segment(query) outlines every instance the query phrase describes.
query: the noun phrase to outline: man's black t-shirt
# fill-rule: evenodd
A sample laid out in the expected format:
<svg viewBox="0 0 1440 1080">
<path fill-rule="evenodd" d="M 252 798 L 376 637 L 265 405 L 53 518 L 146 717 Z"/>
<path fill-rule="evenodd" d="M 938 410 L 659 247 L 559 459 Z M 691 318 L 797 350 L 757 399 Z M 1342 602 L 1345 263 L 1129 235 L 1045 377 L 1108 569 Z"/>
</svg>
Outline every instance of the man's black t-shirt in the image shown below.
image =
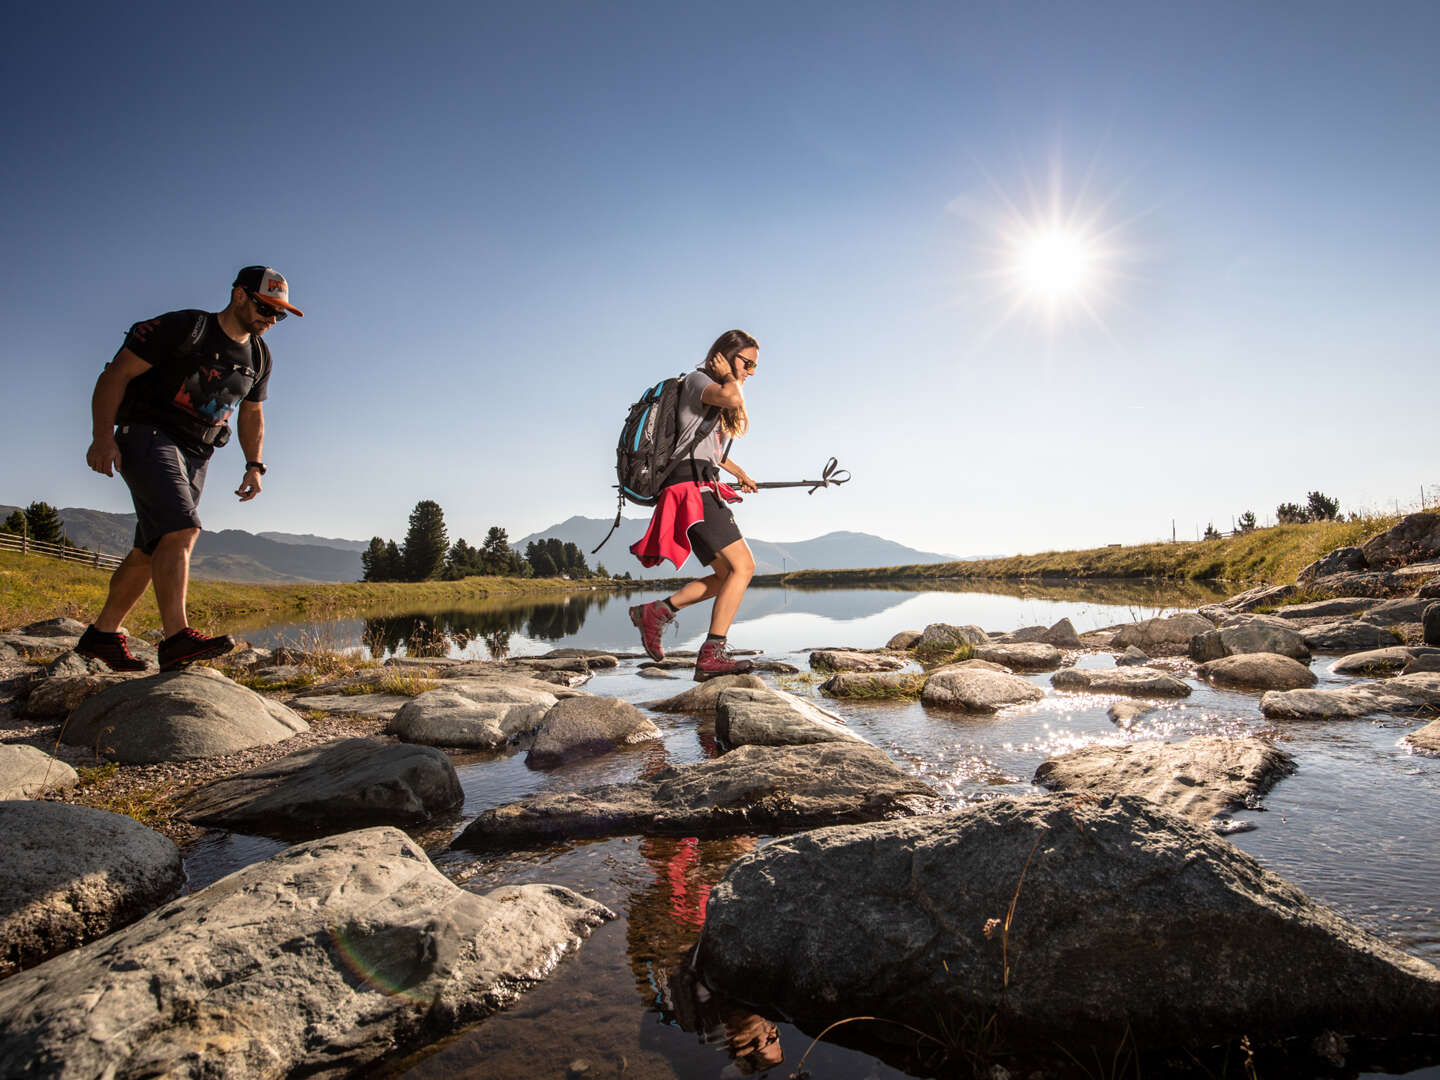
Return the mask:
<svg viewBox="0 0 1440 1080">
<path fill-rule="evenodd" d="M 226 422 L 238 401 L 265 401 L 270 367 L 263 349 L 234 341 L 221 329 L 217 316 L 196 310 L 181 310 L 133 325 L 127 335 L 123 346 L 153 366 L 129 382 L 117 415 L 117 423 L 145 423 L 164 430 L 188 453 L 208 458 L 215 449 L 202 438 L 207 430 Z M 206 316 L 205 332 L 193 348 L 186 349 L 199 317 Z"/>
</svg>

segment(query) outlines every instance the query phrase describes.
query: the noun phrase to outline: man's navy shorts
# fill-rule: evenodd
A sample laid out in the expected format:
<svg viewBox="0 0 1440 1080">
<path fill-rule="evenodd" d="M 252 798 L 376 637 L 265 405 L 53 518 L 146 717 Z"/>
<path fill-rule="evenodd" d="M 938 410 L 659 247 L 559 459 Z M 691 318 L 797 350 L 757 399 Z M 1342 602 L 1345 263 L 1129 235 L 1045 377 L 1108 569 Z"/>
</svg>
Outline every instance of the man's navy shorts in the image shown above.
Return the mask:
<svg viewBox="0 0 1440 1080">
<path fill-rule="evenodd" d="M 186 453 L 169 435 L 157 428 L 142 424 L 126 424 L 117 429 L 116 440 L 121 456 L 120 472 L 130 490 L 137 518 L 134 546 L 148 555 L 153 553 L 161 538 L 167 533 L 201 527 L 197 506 L 202 492 L 209 459 Z"/>
</svg>

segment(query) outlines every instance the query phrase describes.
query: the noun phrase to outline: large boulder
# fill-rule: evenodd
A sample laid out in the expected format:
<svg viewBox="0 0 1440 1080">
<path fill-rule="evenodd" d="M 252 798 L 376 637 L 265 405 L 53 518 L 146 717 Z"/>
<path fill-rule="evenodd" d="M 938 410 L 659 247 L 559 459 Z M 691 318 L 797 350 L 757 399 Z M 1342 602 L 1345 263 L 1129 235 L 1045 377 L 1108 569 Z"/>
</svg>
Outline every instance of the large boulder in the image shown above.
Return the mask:
<svg viewBox="0 0 1440 1080">
<path fill-rule="evenodd" d="M 174 896 L 185 880 L 180 853 L 170 840 L 126 816 L 92 808 L 44 801 L 0 801 L 0 928 L 0 978 L 130 924 Z M 0 1062 L 0 1075 L 21 1075 L 22 1071 L 7 1069 Z"/>
<path fill-rule="evenodd" d="M 811 669 L 824 672 L 880 672 L 900 670 L 907 665 L 904 659 L 882 653 L 874 653 L 852 650 L 827 649 L 810 652 L 809 663 Z"/>
<path fill-rule="evenodd" d="M 1091 744 L 1044 761 L 1035 772 L 1035 784 L 1054 790 L 1079 791 L 1101 794 L 1130 794 L 1144 797 L 1192 821 L 1203 824 L 1228 811 L 1256 806 L 1260 797 L 1277 781 L 1295 771 L 1295 760 L 1263 738 L 1204 735 L 1176 742 L 1146 741 L 1115 746 Z"/>
<path fill-rule="evenodd" d="M 544 844 L 565 839 L 638 833 L 694 835 L 783 832 L 823 825 L 879 820 L 936 812 L 944 803 L 932 788 L 899 769 L 883 752 L 865 743 L 843 741 L 792 747 L 742 746 L 710 761 L 664 769 L 646 779 L 574 792 L 544 794 L 482 812 L 451 845 L 457 848 L 486 848 Z"/>
<path fill-rule="evenodd" d="M 1408 515 L 1393 527 L 1365 542 L 1361 548 L 1366 564 L 1371 567 L 1390 568 L 1433 559 L 1440 555 L 1440 513 L 1427 511 Z"/>
<path fill-rule="evenodd" d="M 1424 643 L 1429 646 L 1440 646 L 1440 603 L 1432 603 L 1425 608 L 1422 616 L 1423 638 Z"/>
<path fill-rule="evenodd" d="M 49 792 L 58 792 L 72 789 L 78 782 L 78 775 L 73 767 L 35 747 L 24 744 L 0 744 L 0 800 L 31 799 Z"/>
<path fill-rule="evenodd" d="M 532 735 L 551 706 L 535 703 L 491 701 L 479 701 L 447 688 L 425 692 L 408 701 L 389 722 L 387 731 L 406 741 L 425 745 L 487 750 L 498 750 L 523 737 Z"/>
<path fill-rule="evenodd" d="M 1056 690 L 1142 697 L 1161 697 L 1168 698 L 1189 696 L 1191 689 L 1187 683 L 1161 670 L 1149 667 L 1126 667 L 1103 669 L 1063 669 L 1050 678 Z"/>
<path fill-rule="evenodd" d="M 1021 677 L 1008 672 L 987 661 L 972 660 L 941 667 L 928 676 L 922 689 L 921 698 L 926 704 L 959 708 L 969 712 L 992 713 L 1006 706 L 1040 700 L 1046 696 L 1041 688 Z"/>
<path fill-rule="evenodd" d="M 624 747 L 660 738 L 660 730 L 635 706 L 617 699 L 596 697 L 574 697 L 560 702 L 548 711 L 537 729 L 527 759 L 528 764 L 538 767 L 550 767 L 581 758 L 597 756 Z"/>
<path fill-rule="evenodd" d="M 1148 664 L 1151 658 L 1143 651 L 1132 645 L 1125 646 L 1125 651 L 1115 657 L 1115 663 L 1117 667 L 1129 667 L 1144 666 Z M 1198 635 L 1192 641 L 1205 637 L 1207 635 Z"/>
<path fill-rule="evenodd" d="M 461 805 L 464 797 L 453 765 L 443 752 L 428 746 L 355 738 L 308 748 L 244 772 L 212 782 L 189 796 L 181 805 L 180 815 L 194 822 L 269 836 L 313 835 L 316 831 L 337 831 L 375 824 L 411 825 L 424 822 Z"/>
<path fill-rule="evenodd" d="M 507 886 L 483 896 L 460 889 L 436 870 L 421 849 L 398 829 L 375 828 L 300 844 L 188 895 L 110 937 L 0 983 L 0 1075 L 40 1077 L 210 1077 L 219 1080 L 281 1076 L 343 1077 L 361 1074 L 386 1055 L 427 1045 L 503 1007 L 542 979 L 612 912 L 570 890 L 552 885 Z"/>
<path fill-rule="evenodd" d="M 716 712 L 716 737 L 730 748 L 745 745 L 782 746 L 838 741 L 865 741 L 846 726 L 841 718 L 806 700 L 776 689 L 737 689 L 727 690 L 719 699 Z M 843 677 L 856 678 L 868 677 L 852 673 Z"/>
<path fill-rule="evenodd" d="M 1193 636 L 1214 630 L 1214 624 L 1208 619 L 1195 613 L 1183 612 L 1166 617 L 1144 620 L 1120 627 L 1112 640 L 1112 647 L 1119 649 L 1129 645 L 1134 645 L 1152 655 L 1164 647 L 1188 646 Z"/>
<path fill-rule="evenodd" d="M 928 624 L 915 646 L 916 653 L 921 657 L 942 657 L 954 653 L 961 648 L 989 643 L 989 637 L 983 629 L 974 625 L 958 626 L 941 623 Z"/>
<path fill-rule="evenodd" d="M 1320 559 L 1304 567 L 1297 575 L 1296 582 L 1303 585 L 1308 584 L 1318 578 L 1345 572 L 1362 571 L 1368 566 L 1361 548 L 1352 546 L 1336 548 Z"/>
<path fill-rule="evenodd" d="M 1392 630 L 1368 622 L 1353 620 L 1339 620 L 1307 627 L 1301 632 L 1305 643 L 1312 651 L 1324 653 L 1347 653 L 1372 650 L 1403 643 Z"/>
<path fill-rule="evenodd" d="M 1394 572 L 1370 570 L 1366 571 L 1343 572 L 1314 579 L 1307 587 L 1306 592 L 1335 597 L 1357 597 L 1382 598 L 1401 595 L 1409 591 L 1411 586 L 1407 579 Z"/>
<path fill-rule="evenodd" d="M 1373 715 L 1426 716 L 1440 710 L 1440 672 L 1426 672 L 1399 676 L 1383 681 L 1363 683 L 1337 689 L 1304 689 L 1268 692 L 1260 700 L 1261 711 L 1267 718 L 1283 720 L 1351 719 Z"/>
<path fill-rule="evenodd" d="M 1206 631 L 1196 635 L 1189 644 L 1189 656 L 1198 662 L 1205 662 L 1227 656 L 1252 653 L 1273 653 L 1299 660 L 1309 661 L 1311 654 L 1302 635 L 1291 627 L 1256 620 L 1240 624 Z"/>
<path fill-rule="evenodd" d="M 887 641 L 886 648 L 893 650 L 903 651 L 915 648 L 924 635 L 919 631 L 902 631 L 895 634 Z"/>
<path fill-rule="evenodd" d="M 52 637 L 78 640 L 88 628 L 86 624 L 72 618 L 61 617 L 31 623 L 19 628 L 16 633 L 33 637 Z"/>
<path fill-rule="evenodd" d="M 1039 638 L 1041 642 L 1052 645 L 1059 649 L 1072 650 L 1083 648 L 1083 643 L 1074 626 L 1069 618 L 1062 618 L 1046 630 L 1044 637 Z"/>
<path fill-rule="evenodd" d="M 1430 601 L 1416 597 L 1403 597 L 1376 603 L 1363 613 L 1363 620 L 1383 626 L 1422 622 L 1423 613 Z"/>
<path fill-rule="evenodd" d="M 1372 678 L 1401 673 L 1415 656 L 1436 654 L 1436 650 L 1403 646 L 1392 646 L 1384 648 L 1349 654 L 1332 664 L 1330 670 L 1335 674 Z"/>
<path fill-rule="evenodd" d="M 759 676 L 751 674 L 721 676 L 707 680 L 671 698 L 645 703 L 647 708 L 663 712 L 713 716 L 721 694 L 730 689 L 739 688 L 764 689 L 767 685 Z"/>
<path fill-rule="evenodd" d="M 976 647 L 971 654 L 973 658 L 999 664 L 1014 671 L 1034 672 L 1052 671 L 1059 667 L 1062 661 L 1061 653 L 1056 646 L 1041 642 L 988 644 Z"/>
<path fill-rule="evenodd" d="M 1416 751 L 1429 756 L 1440 756 L 1440 720 L 1435 720 L 1416 731 L 1408 734 L 1404 737 L 1404 741 Z"/>
<path fill-rule="evenodd" d="M 66 744 L 94 747 L 101 755 L 126 764 L 192 760 L 229 754 L 256 746 L 277 743 L 310 726 L 294 712 L 280 703 L 266 699 L 209 668 L 197 667 L 121 682 L 85 700 L 70 716 L 61 733 Z"/>
<path fill-rule="evenodd" d="M 1259 652 L 1234 655 L 1200 664 L 1196 672 L 1202 680 L 1217 688 L 1248 691 L 1288 690 L 1315 686 L 1318 679 L 1308 666 L 1289 657 L 1270 652 Z"/>
<path fill-rule="evenodd" d="M 706 984 L 812 1028 L 862 1014 L 934 1029 L 957 1018 L 978 1017 L 1018 1044 L 1204 1045 L 1247 1033 L 1252 1040 L 1314 1034 L 1322 1028 L 1373 1035 L 1440 1031 L 1440 971 L 1344 921 L 1220 837 L 1142 798 L 1053 796 L 994 800 L 954 813 L 911 821 L 821 830 L 776 841 L 737 861 L 710 894 L 697 956 Z"/>
</svg>

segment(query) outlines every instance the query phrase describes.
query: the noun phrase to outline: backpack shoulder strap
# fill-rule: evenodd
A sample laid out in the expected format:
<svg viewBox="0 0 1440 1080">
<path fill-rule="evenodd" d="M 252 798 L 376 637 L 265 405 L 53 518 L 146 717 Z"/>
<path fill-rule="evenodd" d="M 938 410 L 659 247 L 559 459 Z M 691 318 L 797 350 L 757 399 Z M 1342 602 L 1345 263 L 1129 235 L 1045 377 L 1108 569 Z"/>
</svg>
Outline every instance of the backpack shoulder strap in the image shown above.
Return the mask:
<svg viewBox="0 0 1440 1080">
<path fill-rule="evenodd" d="M 262 374 L 268 374 L 271 363 L 271 354 L 267 344 L 259 335 L 251 334 L 252 358 L 256 371 Z"/>
<path fill-rule="evenodd" d="M 193 355 L 208 329 L 209 313 L 202 310 L 197 313 L 193 328 L 178 350 L 178 355 L 186 358 Z"/>
</svg>

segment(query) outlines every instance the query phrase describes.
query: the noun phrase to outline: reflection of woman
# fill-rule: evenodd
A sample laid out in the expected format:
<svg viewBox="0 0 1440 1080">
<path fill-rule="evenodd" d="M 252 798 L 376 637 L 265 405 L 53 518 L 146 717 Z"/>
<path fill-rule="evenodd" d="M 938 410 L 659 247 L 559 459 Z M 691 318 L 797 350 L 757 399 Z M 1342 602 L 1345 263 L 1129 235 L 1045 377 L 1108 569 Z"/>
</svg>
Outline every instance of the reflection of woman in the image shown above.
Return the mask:
<svg viewBox="0 0 1440 1080">
<path fill-rule="evenodd" d="M 751 662 L 734 659 L 727 648 L 727 636 L 755 568 L 754 559 L 726 503 L 740 500 L 730 486 L 717 482 L 722 469 L 737 480 L 742 491 L 756 491 L 753 479 L 728 456 L 730 441 L 746 432 L 749 424 L 742 387 L 757 368 L 758 343 L 742 330 L 729 330 L 713 343 L 702 366 L 687 377 L 680 393 L 678 446 L 684 447 L 710 423 L 713 427 L 678 466 L 656 505 L 647 534 L 630 549 L 647 568 L 669 558 L 679 569 L 692 550 L 711 575 L 692 581 L 667 598 L 630 608 L 631 620 L 639 630 L 645 651 L 655 660 L 664 659 L 661 631 L 684 608 L 713 598 L 709 632 L 695 665 L 695 681 L 749 671 Z"/>
</svg>

